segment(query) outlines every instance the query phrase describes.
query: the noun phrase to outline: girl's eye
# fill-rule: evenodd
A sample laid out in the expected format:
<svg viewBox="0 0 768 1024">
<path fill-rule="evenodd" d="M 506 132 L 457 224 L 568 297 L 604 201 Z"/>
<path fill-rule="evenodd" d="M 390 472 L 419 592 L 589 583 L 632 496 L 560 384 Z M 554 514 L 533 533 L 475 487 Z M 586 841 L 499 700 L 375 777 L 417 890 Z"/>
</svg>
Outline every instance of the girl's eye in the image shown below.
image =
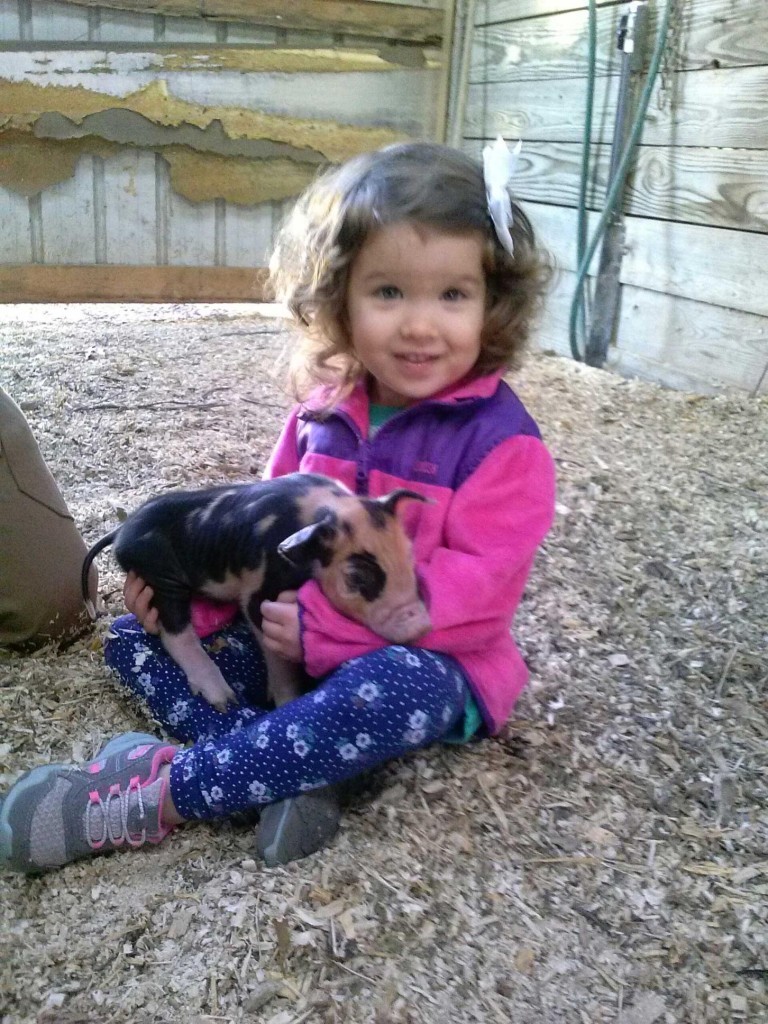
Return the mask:
<svg viewBox="0 0 768 1024">
<path fill-rule="evenodd" d="M 378 288 L 377 293 L 381 298 L 390 299 L 399 297 L 401 293 L 399 289 L 395 286 L 386 285 Z"/>
<path fill-rule="evenodd" d="M 444 299 L 451 301 L 455 301 L 463 297 L 463 293 L 460 289 L 456 288 L 451 288 L 446 290 L 443 294 Z"/>
</svg>

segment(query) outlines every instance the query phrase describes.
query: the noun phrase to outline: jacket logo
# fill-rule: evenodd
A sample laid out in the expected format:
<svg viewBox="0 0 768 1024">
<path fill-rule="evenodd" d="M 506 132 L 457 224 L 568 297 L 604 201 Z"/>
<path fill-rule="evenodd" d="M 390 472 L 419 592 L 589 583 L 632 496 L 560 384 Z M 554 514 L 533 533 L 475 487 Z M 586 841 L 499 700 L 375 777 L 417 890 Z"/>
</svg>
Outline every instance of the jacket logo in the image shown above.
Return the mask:
<svg viewBox="0 0 768 1024">
<path fill-rule="evenodd" d="M 434 476 L 437 474 L 438 468 L 437 464 L 427 461 L 419 461 L 414 466 L 414 470 L 421 473 Z"/>
</svg>

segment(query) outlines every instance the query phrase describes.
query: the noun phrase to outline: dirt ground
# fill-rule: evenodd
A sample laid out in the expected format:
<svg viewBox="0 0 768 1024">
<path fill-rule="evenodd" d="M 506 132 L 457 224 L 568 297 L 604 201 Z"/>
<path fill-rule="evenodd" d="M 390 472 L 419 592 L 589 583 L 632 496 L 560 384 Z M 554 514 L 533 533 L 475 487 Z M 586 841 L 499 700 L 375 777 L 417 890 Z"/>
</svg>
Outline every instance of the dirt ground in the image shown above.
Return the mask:
<svg viewBox="0 0 768 1024">
<path fill-rule="evenodd" d="M 349 807 L 332 847 L 301 862 L 269 871 L 256 860 L 252 826 L 240 821 L 188 827 L 154 849 L 92 859 L 37 879 L 0 877 L 0 1017 L 4 1024 L 268 1022 L 599 1024 L 693 1024 L 768 1021 L 768 398 L 693 396 L 617 377 L 558 358 L 537 356 L 513 381 L 551 446 L 559 472 L 558 520 L 538 560 L 515 629 L 533 677 L 504 735 L 459 749 L 437 747 L 380 770 Z M 244 479 L 261 471 L 288 404 L 274 377 L 276 357 L 289 338 L 278 320 L 240 307 L 7 307 L 0 317 L 0 379 L 25 411 L 87 541 L 92 542 L 142 499 L 165 488 Z M 100 642 L 110 617 L 69 648 L 0 658 L 0 788 L 37 763 L 87 758 L 116 732 L 149 725 L 117 690 L 104 668 Z M 121 612 L 121 578 L 108 557 L 102 557 L 101 587 L 112 615 Z"/>
</svg>

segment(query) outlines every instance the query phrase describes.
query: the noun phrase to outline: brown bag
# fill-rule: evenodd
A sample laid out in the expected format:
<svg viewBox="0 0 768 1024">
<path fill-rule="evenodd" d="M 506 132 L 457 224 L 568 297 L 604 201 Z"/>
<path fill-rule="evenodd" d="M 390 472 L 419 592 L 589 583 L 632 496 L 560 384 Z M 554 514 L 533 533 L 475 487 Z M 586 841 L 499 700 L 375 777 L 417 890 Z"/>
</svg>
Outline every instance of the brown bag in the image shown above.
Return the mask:
<svg viewBox="0 0 768 1024">
<path fill-rule="evenodd" d="M 86 548 L 21 410 L 0 387 L 0 645 L 39 644 L 62 636 L 88 622 L 81 593 L 80 576 Z M 96 573 L 90 577 L 92 598 L 96 595 Z"/>
</svg>

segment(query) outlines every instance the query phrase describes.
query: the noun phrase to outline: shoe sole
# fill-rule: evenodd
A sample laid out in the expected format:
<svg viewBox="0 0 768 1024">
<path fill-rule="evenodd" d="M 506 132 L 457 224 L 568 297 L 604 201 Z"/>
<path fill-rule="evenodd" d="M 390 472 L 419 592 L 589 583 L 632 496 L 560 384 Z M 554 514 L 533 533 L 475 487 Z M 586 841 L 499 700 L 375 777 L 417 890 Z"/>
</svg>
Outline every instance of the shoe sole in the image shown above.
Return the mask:
<svg viewBox="0 0 768 1024">
<path fill-rule="evenodd" d="M 19 795 L 65 766 L 60 764 L 37 766 L 21 777 L 12 787 L 0 803 L 0 864 L 5 864 L 11 867 L 11 861 L 13 841 L 13 830 L 9 820 L 10 814 Z M 158 743 L 158 737 L 140 733 L 127 733 L 113 738 L 91 761 L 100 760 L 104 755 L 108 756 L 143 743 Z M 21 870 L 12 866 L 11 870 Z"/>
<path fill-rule="evenodd" d="M 268 807 L 263 811 L 257 834 L 257 849 L 268 868 L 306 857 L 326 846 L 337 832 L 341 815 L 338 799 L 335 793 L 323 793 L 317 791 L 281 801 Z"/>
</svg>

